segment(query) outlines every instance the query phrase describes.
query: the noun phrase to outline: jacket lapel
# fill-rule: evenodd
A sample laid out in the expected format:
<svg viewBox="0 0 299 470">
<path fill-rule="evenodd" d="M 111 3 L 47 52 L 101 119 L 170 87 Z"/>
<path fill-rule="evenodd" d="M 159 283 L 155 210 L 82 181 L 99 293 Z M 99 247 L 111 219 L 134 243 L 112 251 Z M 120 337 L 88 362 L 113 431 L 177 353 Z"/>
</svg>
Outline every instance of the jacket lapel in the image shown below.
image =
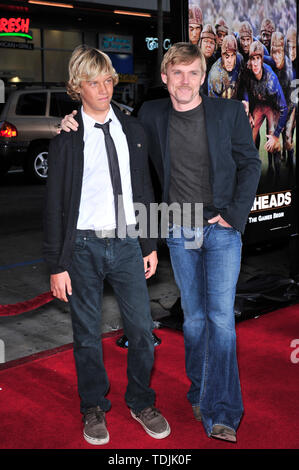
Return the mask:
<svg viewBox="0 0 299 470">
<path fill-rule="evenodd" d="M 77 132 L 72 132 L 73 151 L 76 158 L 77 163 L 79 163 L 82 159 L 82 165 L 83 163 L 84 141 L 84 126 L 81 111 L 81 107 L 80 107 L 77 114 L 75 118 L 79 125 Z"/>
<path fill-rule="evenodd" d="M 71 131 L 72 139 L 72 150 L 73 168 L 73 172 L 72 176 L 73 180 L 73 191 L 78 191 L 75 188 L 79 183 L 80 187 L 80 191 L 81 193 L 82 181 L 83 177 L 84 159 L 84 126 L 81 111 L 81 107 L 80 107 L 77 114 L 75 118 L 79 125 L 79 129 L 75 132 Z"/>
<path fill-rule="evenodd" d="M 170 99 L 166 99 L 168 100 L 163 101 L 163 106 L 160 111 L 157 117 L 155 117 L 155 128 L 158 135 L 160 146 L 163 165 L 163 170 L 164 175 L 163 182 L 164 180 L 163 189 L 163 199 L 167 201 L 170 181 L 170 162 L 169 139 L 169 128 L 170 114 L 172 105 Z"/>
<path fill-rule="evenodd" d="M 169 98 L 165 104 L 158 116 L 156 120 L 156 127 L 160 142 L 160 148 L 161 146 L 164 168 L 168 166 L 168 162 L 170 157 L 169 152 L 169 123 L 171 107 L 171 102 Z"/>
<path fill-rule="evenodd" d="M 130 126 L 127 125 L 127 116 L 121 111 L 120 111 L 118 107 L 111 103 L 111 105 L 116 116 L 120 122 L 124 133 L 126 136 L 128 146 L 129 150 L 130 170 L 132 176 L 132 170 L 134 167 L 134 158 L 136 154 L 136 143 L 134 144 L 130 130 Z"/>
</svg>

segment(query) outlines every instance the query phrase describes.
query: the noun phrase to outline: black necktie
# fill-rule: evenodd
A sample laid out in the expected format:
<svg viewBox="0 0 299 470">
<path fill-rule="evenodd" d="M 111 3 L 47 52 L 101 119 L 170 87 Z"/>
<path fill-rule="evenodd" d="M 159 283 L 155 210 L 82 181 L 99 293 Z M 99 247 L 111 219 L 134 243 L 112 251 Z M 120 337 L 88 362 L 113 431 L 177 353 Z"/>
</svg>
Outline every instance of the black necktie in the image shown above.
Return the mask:
<svg viewBox="0 0 299 470">
<path fill-rule="evenodd" d="M 109 131 L 109 126 L 111 119 L 109 121 L 103 124 L 95 123 L 94 127 L 98 128 L 103 130 L 104 135 L 110 173 L 111 181 L 113 189 L 115 210 L 116 228 L 125 226 L 125 217 L 123 204 L 122 191 L 121 179 L 118 158 L 114 142 Z"/>
</svg>

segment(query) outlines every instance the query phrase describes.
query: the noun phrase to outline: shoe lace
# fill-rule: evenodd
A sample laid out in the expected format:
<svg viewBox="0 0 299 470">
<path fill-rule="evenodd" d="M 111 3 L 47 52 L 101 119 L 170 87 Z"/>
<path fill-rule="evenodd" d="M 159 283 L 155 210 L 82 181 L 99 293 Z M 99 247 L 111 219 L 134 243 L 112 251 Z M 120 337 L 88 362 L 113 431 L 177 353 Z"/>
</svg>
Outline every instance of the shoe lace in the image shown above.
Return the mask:
<svg viewBox="0 0 299 470">
<path fill-rule="evenodd" d="M 140 412 L 139 414 L 143 416 L 145 419 L 149 420 L 153 419 L 158 416 L 159 416 L 160 413 L 159 410 L 154 407 L 148 407 Z"/>
<path fill-rule="evenodd" d="M 85 415 L 85 419 L 89 422 L 91 423 L 94 422 L 101 422 L 105 421 L 105 413 L 99 406 L 92 408 L 88 409 Z"/>
</svg>

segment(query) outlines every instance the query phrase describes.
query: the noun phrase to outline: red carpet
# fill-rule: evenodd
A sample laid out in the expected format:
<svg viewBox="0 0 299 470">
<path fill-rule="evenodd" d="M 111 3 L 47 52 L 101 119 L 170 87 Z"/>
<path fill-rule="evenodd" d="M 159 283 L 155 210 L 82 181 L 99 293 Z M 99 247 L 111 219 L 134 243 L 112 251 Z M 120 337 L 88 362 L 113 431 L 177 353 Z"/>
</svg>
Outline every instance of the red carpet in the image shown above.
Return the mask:
<svg viewBox="0 0 299 470">
<path fill-rule="evenodd" d="M 257 319 L 248 320 L 237 325 L 238 354 L 245 413 L 239 428 L 237 444 L 228 444 L 207 437 L 201 424 L 194 420 L 191 408 L 186 398 L 189 382 L 185 375 L 184 363 L 183 337 L 181 332 L 164 329 L 157 330 L 156 334 L 162 338 L 162 344 L 156 348 L 156 360 L 152 383 L 157 393 L 157 405 L 167 417 L 172 428 L 171 436 L 163 440 L 155 440 L 146 435 L 138 423 L 131 418 L 123 399 L 126 385 L 126 359 L 127 351 L 115 345 L 116 337 L 103 338 L 104 356 L 111 384 L 109 396 L 112 402 L 112 409 L 107 415 L 111 442 L 100 449 L 277 449 L 299 449 L 299 410 L 298 401 L 299 379 L 299 354 L 291 344 L 293 340 L 299 338 L 299 305 L 272 312 Z M 34 356 L 27 360 L 0 365 L 0 449 L 87 449 L 96 448 L 83 441 L 72 349 L 70 345 L 55 351 Z"/>
<path fill-rule="evenodd" d="M 12 304 L 0 305 L 0 316 L 8 316 L 12 315 L 12 316 L 21 314 L 25 312 L 34 310 L 47 303 L 51 302 L 54 298 L 51 292 L 46 292 L 26 301 L 15 303 L 17 304 Z"/>
</svg>

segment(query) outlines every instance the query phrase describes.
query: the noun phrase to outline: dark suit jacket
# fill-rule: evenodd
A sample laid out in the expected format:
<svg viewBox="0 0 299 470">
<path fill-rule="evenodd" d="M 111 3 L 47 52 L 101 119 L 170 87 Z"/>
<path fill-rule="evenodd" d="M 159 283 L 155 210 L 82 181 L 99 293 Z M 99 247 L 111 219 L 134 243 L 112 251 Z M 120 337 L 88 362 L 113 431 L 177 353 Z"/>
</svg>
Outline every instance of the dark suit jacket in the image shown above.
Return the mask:
<svg viewBox="0 0 299 470">
<path fill-rule="evenodd" d="M 253 142 L 250 124 L 242 103 L 238 101 L 218 98 L 213 98 L 202 95 L 205 116 L 210 158 L 210 181 L 213 194 L 213 204 L 224 220 L 243 233 L 253 203 L 259 181 L 261 164 L 258 152 Z M 160 181 L 163 193 L 162 200 L 168 203 L 168 198 L 170 179 L 170 162 L 168 128 L 170 113 L 172 105 L 169 98 L 145 102 L 141 107 L 138 116 L 146 131 L 148 136 L 150 156 Z M 209 214 L 206 209 L 203 216 L 207 219 L 216 214 Z"/>
<path fill-rule="evenodd" d="M 83 173 L 84 151 L 84 127 L 80 111 L 76 117 L 80 127 L 77 132 L 63 132 L 51 141 L 48 155 L 49 171 L 47 183 L 44 218 L 44 242 L 43 247 L 44 257 L 50 268 L 51 274 L 67 271 L 71 263 L 73 246 L 75 240 L 77 223 L 79 212 Z M 133 202 L 141 203 L 147 206 L 149 219 L 149 205 L 154 199 L 148 164 L 148 148 L 146 135 L 142 127 L 136 118 L 126 115 L 113 105 L 113 110 L 121 123 L 123 130 L 126 135 L 129 149 L 131 178 L 133 197 Z M 156 240 L 148 238 L 139 238 L 143 255 L 146 256 L 156 249 Z"/>
</svg>

